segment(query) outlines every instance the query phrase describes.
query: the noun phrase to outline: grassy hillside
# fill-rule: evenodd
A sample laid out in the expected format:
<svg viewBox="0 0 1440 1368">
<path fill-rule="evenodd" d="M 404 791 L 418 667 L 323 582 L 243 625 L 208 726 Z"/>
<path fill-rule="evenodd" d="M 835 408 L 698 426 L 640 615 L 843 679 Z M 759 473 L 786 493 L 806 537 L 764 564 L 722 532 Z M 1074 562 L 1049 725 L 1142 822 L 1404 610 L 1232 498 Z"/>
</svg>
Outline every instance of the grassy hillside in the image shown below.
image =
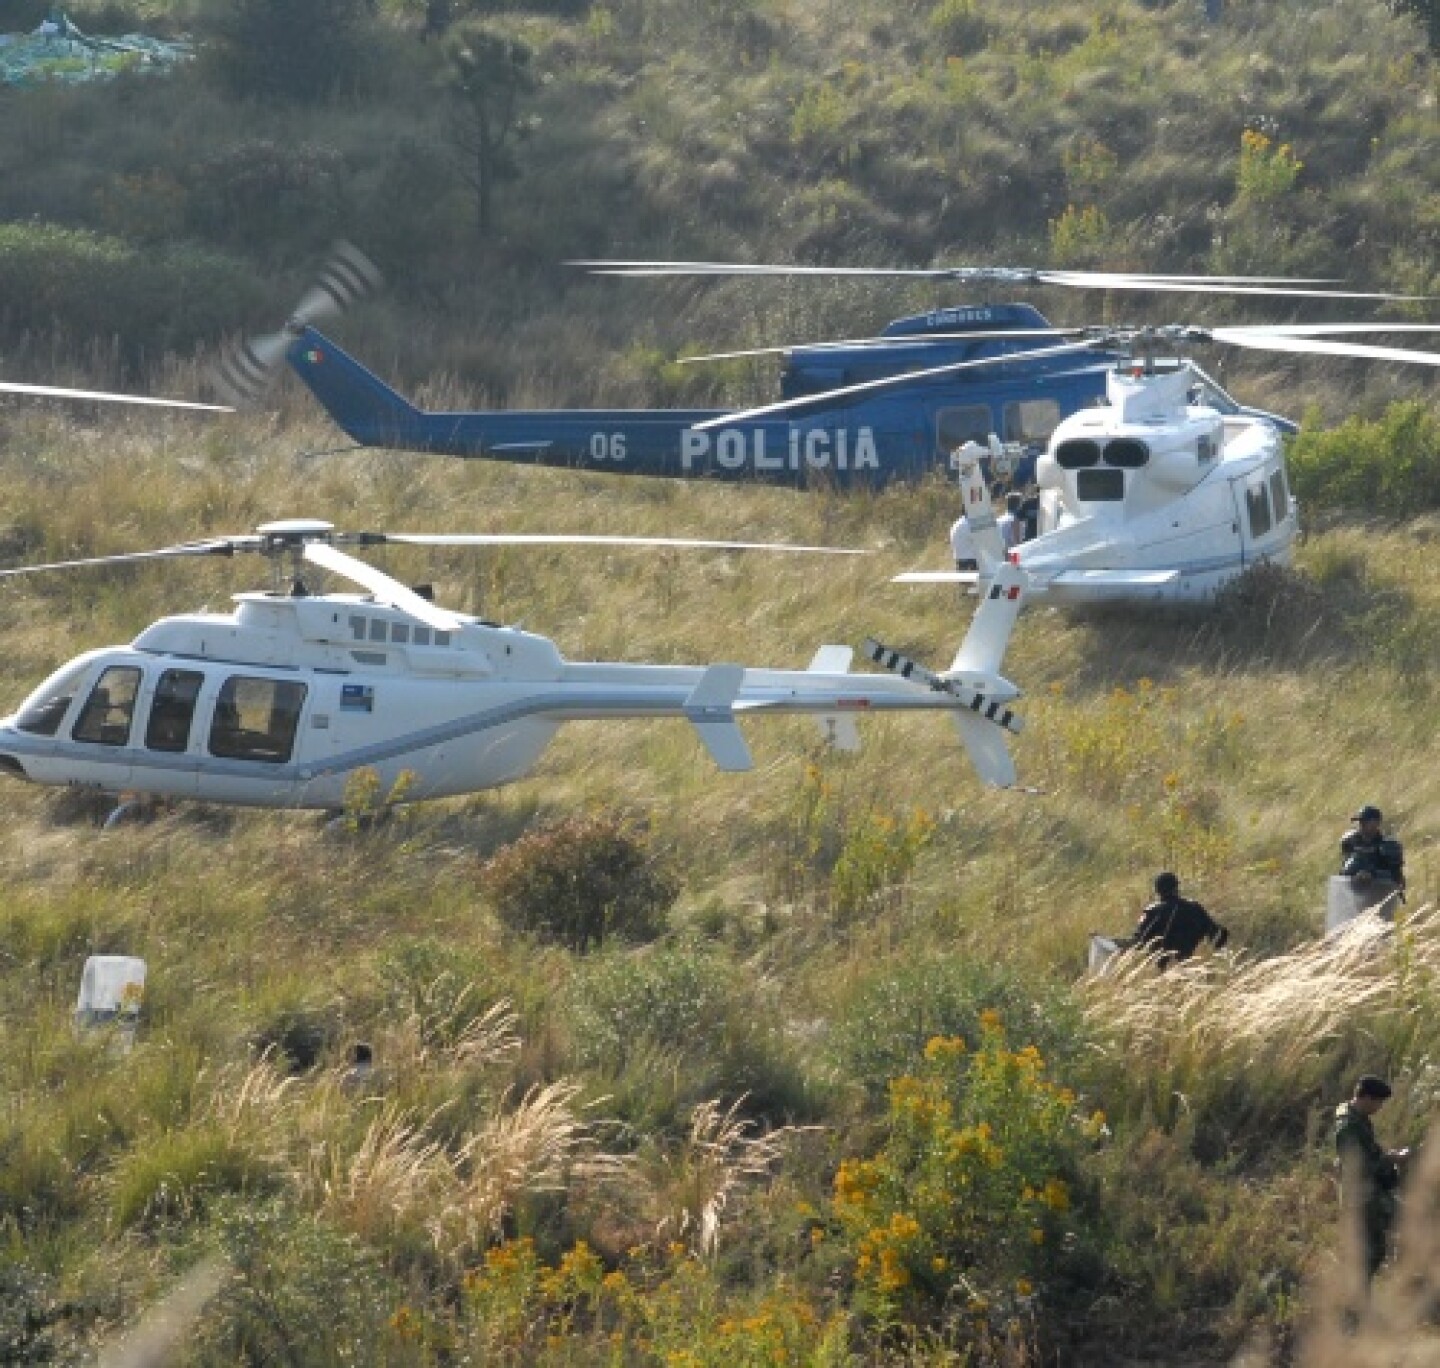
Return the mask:
<svg viewBox="0 0 1440 1368">
<path fill-rule="evenodd" d="M 1352 1294 L 1331 1176 L 1327 1114 L 1362 1070 L 1397 1080 L 1381 1136 L 1413 1143 L 1434 1117 L 1440 1037 L 1440 786 L 1431 757 L 1440 581 L 1432 567 L 1437 440 L 1428 379 L 1354 364 L 1246 362 L 1226 375 L 1244 399 L 1310 417 L 1292 463 L 1310 528 L 1297 575 L 1250 583 L 1212 616 L 1026 614 L 1007 665 L 1027 692 L 1019 793 L 982 791 L 941 718 L 880 721 L 857 758 L 827 755 L 804 723 L 750 724 L 756 772 L 722 777 L 680 723 L 568 726 L 529 782 L 367 826 L 363 791 L 338 832 L 307 816 L 183 810 L 102 836 L 89 803 L 9 783 L 0 850 L 0 1361 L 79 1362 L 177 1286 L 201 1303 L 180 1358 L 206 1364 L 1073 1362 L 1357 1361 L 1331 1322 Z M 586 6 L 495 6 L 490 22 L 531 44 L 542 80 L 493 235 L 479 238 L 452 144 L 438 44 L 421 41 L 417 7 L 378 5 L 357 65 L 326 100 L 231 93 L 208 55 L 179 80 L 0 93 L 0 364 L 6 377 L 199 390 L 202 358 L 223 335 L 283 319 L 327 241 L 342 231 L 382 261 L 392 289 L 343 324 L 345 340 L 387 375 L 449 403 L 671 402 L 768 394 L 765 368 L 704 376 L 668 364 L 680 350 L 851 335 L 952 294 L 856 284 L 665 285 L 576 280 L 567 255 L 670 255 L 847 262 L 991 261 L 1328 275 L 1421 292 L 1435 288 L 1435 86 L 1420 27 L 1377 0 L 1232 0 L 1215 28 L 1189 3 L 618 0 Z M 803 665 L 819 643 L 877 636 L 930 662 L 947 658 L 970 610 L 949 594 L 890 586 L 894 570 L 939 565 L 955 494 L 942 483 L 857 498 L 602 479 L 375 453 L 314 458 L 336 435 L 290 391 L 272 416 L 218 421 L 0 411 L 0 557 L 5 564 L 133 549 L 301 514 L 392 530 L 575 530 L 813 540 L 871 548 L 864 563 L 519 551 L 384 553 L 388 569 L 436 582 L 441 601 L 551 634 L 568 657 Z M 78 651 L 251 585 L 241 564 L 12 582 L 0 590 L 0 707 Z M 555 824 L 578 815 L 620 826 L 679 892 L 662 934 L 585 953 L 520 932 L 505 888 L 568 870 Z M 1408 846 L 1413 890 L 1398 934 L 1334 947 L 1316 939 L 1337 838 L 1361 801 L 1379 801 Z M 1125 930 L 1167 866 L 1232 929 L 1235 951 L 1183 972 L 1082 981 L 1088 933 Z M 68 1021 L 85 955 L 139 953 L 152 971 L 140 1041 L 126 1056 Z M 1419 1174 L 1403 1269 L 1384 1277 L 1365 1347 L 1426 1349 L 1435 1175 Z M 1057 321 L 1275 318 L 1249 305 L 1034 295 Z M 211 32 L 207 6 L 74 6 L 82 28 Z M 340 1083 L 354 1041 L 374 1043 L 380 1075 L 358 1092 Z M 32 25 L 35 5 L 0 3 L 0 29 Z"/>
<path fill-rule="evenodd" d="M 1029 694 L 1019 761 L 1031 794 L 982 792 L 940 718 L 876 725 L 858 758 L 825 756 L 802 725 L 752 725 L 757 771 L 720 777 L 683 725 L 581 725 L 564 729 L 535 779 L 490 795 L 426 807 L 371 835 L 327 832 L 314 817 L 187 811 L 102 836 L 73 797 L 8 785 L 0 971 L 5 1109 L 0 1155 L 6 1353 L 64 1360 L 133 1317 L 186 1269 L 217 1269 L 222 1284 L 186 1348 L 186 1362 L 619 1361 L 859 1361 L 965 1353 L 997 1361 L 1222 1358 L 1262 1330 L 1290 1345 L 1339 1246 L 1324 1117 L 1358 1070 L 1386 1071 L 1401 1084 L 1381 1129 L 1393 1143 L 1418 1139 L 1432 1113 L 1437 1024 L 1434 840 L 1440 805 L 1429 749 L 1438 582 L 1417 554 L 1433 528 L 1335 530 L 1312 538 L 1282 603 L 1236 603 L 1224 618 L 1024 618 L 1010 664 Z M 383 455 L 299 461 L 289 452 L 324 440 L 318 425 L 79 422 L 31 410 L 9 414 L 3 465 L 11 558 L 102 553 L 304 512 L 348 526 L 614 530 L 818 538 L 875 549 L 863 565 L 567 553 L 392 556 L 392 569 L 437 580 L 441 600 L 552 633 L 568 656 L 802 664 L 818 642 L 876 635 L 939 660 L 963 628 L 952 597 L 886 585 L 892 570 L 935 561 L 954 497 L 943 485 L 863 500 L 581 478 Z M 504 929 L 485 863 L 518 836 L 574 812 L 625 816 L 679 881 L 681 897 L 660 940 L 582 955 Z M 0 605 L 6 706 L 68 655 L 246 585 L 243 566 L 202 565 L 10 584 Z M 1335 842 L 1355 802 L 1382 801 L 1408 844 L 1414 879 L 1404 937 L 1340 956 L 1315 945 Z M 1233 931 L 1238 954 L 1161 980 L 1080 981 L 1088 932 L 1125 929 L 1162 866 L 1173 866 Z M 135 1052 L 120 1058 L 68 1026 L 83 956 L 102 951 L 142 954 L 152 969 L 145 1024 Z M 336 1084 L 350 1042 L 374 1042 L 382 1081 L 359 1097 Z"/>
<path fill-rule="evenodd" d="M 769 373 L 679 376 L 663 363 L 682 351 L 857 334 L 907 310 L 956 300 L 953 289 L 865 285 L 698 285 L 583 281 L 559 264 L 567 257 L 624 254 L 857 263 L 971 261 L 1333 276 L 1423 293 L 1435 284 L 1434 88 L 1421 26 L 1378 1 L 1233 0 L 1221 25 L 1204 24 L 1197 3 L 923 3 L 643 0 L 565 7 L 479 6 L 489 23 L 529 44 L 541 85 L 523 104 L 531 135 L 513 147 L 521 175 L 500 187 L 494 232 L 480 236 L 446 91 L 441 43 L 421 41 L 416 6 L 384 8 L 363 26 L 356 59 L 333 99 L 315 103 L 309 84 L 247 100 L 230 93 L 203 7 L 75 8 L 81 25 L 116 27 L 125 19 L 202 38 L 202 60 L 180 77 L 91 88 L 0 91 L 9 136 L 0 150 L 0 218 L 26 225 L 0 244 L 9 364 L 49 369 L 48 337 L 58 326 L 70 342 L 118 338 L 122 363 L 133 370 L 241 327 L 274 326 L 290 309 L 324 243 L 342 232 L 377 257 L 393 281 L 391 295 L 346 326 L 362 352 L 409 384 L 448 376 L 497 402 L 627 402 L 768 392 Z M 1231 360 L 1245 396 L 1301 413 L 1312 399 L 1329 419 L 1428 387 L 1428 380 L 1369 368 Z M 1036 294 L 1057 321 L 1313 318 L 1312 307 Z M 99 237 L 57 241 L 51 225 Z"/>
</svg>

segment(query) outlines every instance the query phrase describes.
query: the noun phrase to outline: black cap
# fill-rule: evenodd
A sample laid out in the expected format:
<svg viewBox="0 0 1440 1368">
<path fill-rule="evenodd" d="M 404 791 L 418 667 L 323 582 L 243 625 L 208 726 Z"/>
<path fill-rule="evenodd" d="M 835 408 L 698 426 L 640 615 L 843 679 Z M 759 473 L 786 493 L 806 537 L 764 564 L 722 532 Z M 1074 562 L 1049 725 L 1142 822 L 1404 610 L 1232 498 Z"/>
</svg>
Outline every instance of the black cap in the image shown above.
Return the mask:
<svg viewBox="0 0 1440 1368">
<path fill-rule="evenodd" d="M 1372 820 L 1383 820 L 1383 812 L 1376 806 L 1367 804 L 1354 813 L 1351 820 L 1357 822 Z"/>
<path fill-rule="evenodd" d="M 1356 1084 L 1355 1091 L 1356 1096 L 1377 1098 L 1383 1100 L 1391 1097 L 1393 1091 L 1390 1085 L 1383 1079 L 1374 1075 L 1364 1075 L 1359 1078 Z"/>
<path fill-rule="evenodd" d="M 1165 896 L 1178 892 L 1180 881 L 1176 874 L 1167 871 L 1159 874 L 1155 877 L 1153 885 L 1156 893 Z"/>
</svg>

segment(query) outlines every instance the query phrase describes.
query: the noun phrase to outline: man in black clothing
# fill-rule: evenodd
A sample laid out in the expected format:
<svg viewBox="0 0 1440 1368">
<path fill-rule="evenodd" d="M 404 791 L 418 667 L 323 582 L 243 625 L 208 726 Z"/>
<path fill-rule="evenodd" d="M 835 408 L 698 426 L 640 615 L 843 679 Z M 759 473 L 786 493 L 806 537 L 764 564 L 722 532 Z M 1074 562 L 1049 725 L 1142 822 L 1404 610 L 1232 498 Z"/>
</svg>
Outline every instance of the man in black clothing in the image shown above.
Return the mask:
<svg viewBox="0 0 1440 1368">
<path fill-rule="evenodd" d="M 1363 883 L 1375 881 L 1391 882 L 1403 890 L 1405 883 L 1403 847 L 1399 841 L 1384 836 L 1382 831 L 1383 813 L 1377 806 L 1365 805 L 1352 818 L 1357 827 L 1345 835 L 1340 842 L 1343 863 L 1340 873 Z"/>
<path fill-rule="evenodd" d="M 1217 950 L 1228 942 L 1228 931 L 1211 917 L 1200 903 L 1180 896 L 1180 881 L 1174 873 L 1165 872 L 1158 875 L 1153 883 L 1158 900 L 1146 907 L 1141 915 L 1133 942 L 1135 946 L 1158 951 L 1158 965 L 1163 969 L 1177 961 L 1189 959 L 1204 939 L 1210 939 Z"/>
<path fill-rule="evenodd" d="M 1390 1084 L 1374 1075 L 1360 1077 L 1351 1099 L 1336 1108 L 1334 1136 L 1345 1207 L 1363 1234 L 1367 1280 L 1372 1280 L 1386 1258 L 1389 1235 L 1397 1210 L 1396 1191 L 1409 1150 L 1383 1150 L 1375 1136 L 1372 1118 L 1392 1095 Z"/>
</svg>

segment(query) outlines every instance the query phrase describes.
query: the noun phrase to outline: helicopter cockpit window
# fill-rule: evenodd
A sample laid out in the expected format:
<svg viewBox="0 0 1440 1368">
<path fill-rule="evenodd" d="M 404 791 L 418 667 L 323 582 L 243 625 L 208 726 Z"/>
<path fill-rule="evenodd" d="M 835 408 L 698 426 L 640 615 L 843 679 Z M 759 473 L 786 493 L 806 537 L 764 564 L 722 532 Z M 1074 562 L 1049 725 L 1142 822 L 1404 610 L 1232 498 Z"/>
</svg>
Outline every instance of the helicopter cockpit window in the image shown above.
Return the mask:
<svg viewBox="0 0 1440 1368">
<path fill-rule="evenodd" d="M 16 727 L 20 730 L 43 736 L 56 735 L 80 685 L 90 670 L 91 662 L 87 660 L 64 667 L 49 678 L 24 702 L 16 718 Z"/>
<path fill-rule="evenodd" d="M 1039 398 L 1006 403 L 1004 410 L 1004 437 L 1005 441 L 1031 444 L 1046 442 L 1061 420 L 1060 406 L 1055 399 Z"/>
<path fill-rule="evenodd" d="M 209 742 L 210 753 L 218 757 L 284 764 L 290 759 L 307 688 L 298 682 L 233 675 L 222 686 L 217 698 Z"/>
<path fill-rule="evenodd" d="M 984 445 L 995 427 L 989 405 L 970 405 L 940 409 L 937 415 L 937 447 L 940 454 L 947 455 L 971 440 Z"/>
<path fill-rule="evenodd" d="M 95 684 L 72 730 L 74 741 L 113 746 L 123 746 L 128 743 L 141 674 L 137 667 L 115 666 L 105 670 Z"/>
<path fill-rule="evenodd" d="M 185 670 L 166 670 L 157 682 L 146 731 L 145 745 L 152 750 L 178 753 L 187 750 L 196 703 L 204 678 L 202 672 Z"/>
<path fill-rule="evenodd" d="M 1055 454 L 1056 463 L 1064 470 L 1082 470 L 1098 465 L 1100 460 L 1100 448 L 1097 442 L 1086 439 L 1074 439 L 1060 443 Z"/>
<path fill-rule="evenodd" d="M 1146 465 L 1150 458 L 1149 448 L 1143 441 L 1127 438 L 1118 438 L 1108 442 L 1104 448 L 1103 458 L 1106 465 L 1122 469 L 1137 469 Z"/>
<path fill-rule="evenodd" d="M 1289 515 L 1289 498 L 1283 469 L 1276 469 L 1270 477 L 1270 484 L 1274 515 L 1276 523 L 1282 522 Z"/>
<path fill-rule="evenodd" d="M 1261 480 L 1247 486 L 1246 499 L 1251 537 L 1256 540 L 1268 533 L 1272 525 L 1270 505 L 1265 482 Z"/>
</svg>

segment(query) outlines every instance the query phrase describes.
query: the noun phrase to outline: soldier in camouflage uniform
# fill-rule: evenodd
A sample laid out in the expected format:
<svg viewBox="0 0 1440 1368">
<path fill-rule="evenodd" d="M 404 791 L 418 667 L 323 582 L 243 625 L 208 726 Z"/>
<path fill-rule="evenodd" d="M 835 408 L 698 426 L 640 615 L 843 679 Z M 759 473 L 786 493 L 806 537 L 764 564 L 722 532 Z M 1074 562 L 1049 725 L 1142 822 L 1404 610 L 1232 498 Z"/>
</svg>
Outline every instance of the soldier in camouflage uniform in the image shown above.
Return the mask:
<svg viewBox="0 0 1440 1368">
<path fill-rule="evenodd" d="M 1358 1079 L 1353 1097 L 1336 1108 L 1334 1138 L 1346 1211 L 1357 1213 L 1364 1235 L 1367 1281 L 1372 1280 L 1386 1258 L 1389 1234 L 1396 1214 L 1400 1167 L 1409 1151 L 1385 1151 L 1375 1137 L 1372 1119 L 1393 1093 L 1389 1084 L 1377 1077 L 1368 1074 Z"/>
</svg>

